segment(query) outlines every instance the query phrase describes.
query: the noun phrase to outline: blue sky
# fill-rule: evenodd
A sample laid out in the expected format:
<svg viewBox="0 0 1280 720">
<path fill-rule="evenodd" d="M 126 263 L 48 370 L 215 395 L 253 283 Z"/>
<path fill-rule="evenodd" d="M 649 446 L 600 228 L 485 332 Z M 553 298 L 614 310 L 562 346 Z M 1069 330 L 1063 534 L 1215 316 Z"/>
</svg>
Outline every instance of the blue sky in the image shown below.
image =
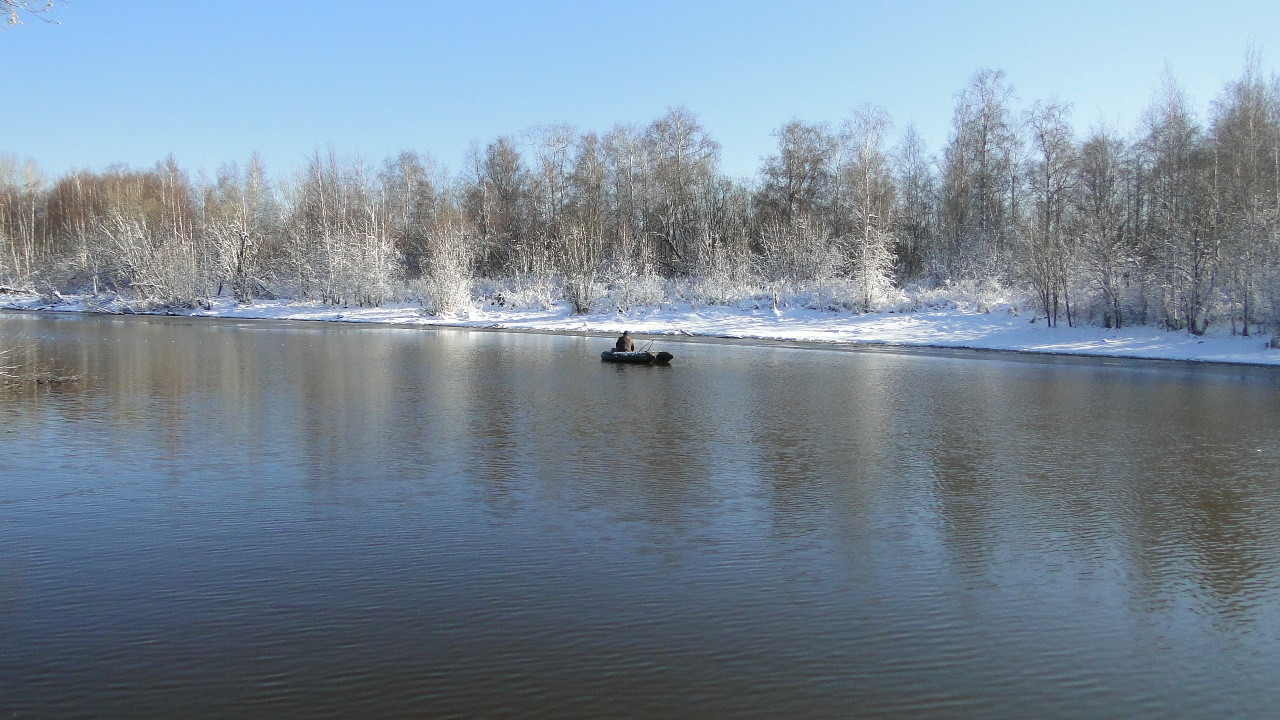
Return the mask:
<svg viewBox="0 0 1280 720">
<path fill-rule="evenodd" d="M 1074 104 L 1076 125 L 1083 131 L 1100 120 L 1129 132 L 1158 89 L 1166 67 L 1201 111 L 1242 68 L 1250 44 L 1260 51 L 1266 73 L 1280 66 L 1280 2 L 778 2 L 622 1 L 474 2 L 292 0 L 204 2 L 177 0 L 65 0 L 52 13 L 58 27 L 35 20 L 0 33 L 0 66 L 6 69 L 0 105 L 5 118 L 0 153 L 33 160 L 54 177 L 74 168 L 101 169 L 116 161 L 144 169 L 170 153 L 193 174 L 260 152 L 272 177 L 297 170 L 315 149 L 362 155 L 374 164 L 405 149 L 431 153 L 453 171 L 460 170 L 469 145 L 556 121 L 602 134 L 618 123 L 644 125 L 679 104 L 694 112 L 722 147 L 722 168 L 733 176 L 752 176 L 775 145 L 772 132 L 791 118 L 837 124 L 862 102 L 882 105 L 900 130 L 913 121 L 934 152 L 947 140 L 955 96 L 979 67 L 1003 68 L 1021 103 L 1053 98 Z"/>
</svg>

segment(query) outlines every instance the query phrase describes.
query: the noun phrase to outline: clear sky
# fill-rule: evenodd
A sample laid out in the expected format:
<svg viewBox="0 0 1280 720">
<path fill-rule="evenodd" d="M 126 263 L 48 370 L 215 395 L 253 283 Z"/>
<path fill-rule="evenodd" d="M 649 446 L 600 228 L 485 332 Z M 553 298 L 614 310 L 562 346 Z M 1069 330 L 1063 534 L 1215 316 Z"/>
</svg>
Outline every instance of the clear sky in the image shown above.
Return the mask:
<svg viewBox="0 0 1280 720">
<path fill-rule="evenodd" d="M 1128 133 L 1158 90 L 1166 67 L 1203 114 L 1225 83 L 1239 77 L 1250 45 L 1259 50 L 1267 74 L 1280 66 L 1280 0 L 1201 2 L 910 2 L 748 2 L 571 0 L 527 2 L 395 0 L 376 2 L 313 0 L 64 0 L 50 15 L 58 27 L 34 19 L 0 33 L 2 154 L 33 159 L 50 175 L 120 162 L 145 169 L 170 153 L 193 175 L 260 152 L 272 177 L 292 173 L 316 149 L 358 154 L 377 164 L 404 149 L 429 152 L 454 172 L 460 170 L 469 145 L 556 121 L 602 134 L 618 123 L 644 125 L 679 104 L 694 112 L 722 147 L 722 169 L 737 177 L 752 176 L 775 145 L 774 130 L 790 119 L 837 124 L 862 102 L 883 105 L 899 130 L 914 122 L 934 152 L 948 137 L 955 96 L 980 67 L 1003 68 L 1021 103 L 1053 98 L 1073 104 L 1080 131 L 1102 120 Z"/>
</svg>

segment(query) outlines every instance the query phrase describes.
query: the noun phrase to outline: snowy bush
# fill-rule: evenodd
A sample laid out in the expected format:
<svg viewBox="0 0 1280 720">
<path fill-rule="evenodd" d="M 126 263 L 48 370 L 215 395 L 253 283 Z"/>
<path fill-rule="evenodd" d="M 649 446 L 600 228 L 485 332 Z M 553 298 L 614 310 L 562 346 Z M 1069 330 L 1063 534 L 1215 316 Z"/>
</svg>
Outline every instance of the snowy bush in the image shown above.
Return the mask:
<svg viewBox="0 0 1280 720">
<path fill-rule="evenodd" d="M 196 299 L 207 295 L 207 279 L 200 267 L 195 247 L 187 238 L 154 234 L 149 231 L 145 219 L 113 213 L 102 221 L 97 228 L 103 250 L 101 270 L 110 285 L 131 291 L 139 301 L 149 307 L 194 307 Z"/>
<path fill-rule="evenodd" d="M 555 281 L 549 278 L 532 275 L 520 275 L 510 281 L 508 297 L 510 298 L 510 303 L 518 307 L 545 309 L 553 307 L 560 293 L 560 289 Z"/>
<path fill-rule="evenodd" d="M 547 309 L 555 305 L 558 298 L 563 296 L 563 287 L 556 281 L 549 278 L 539 278 L 528 275 L 478 279 L 467 283 L 468 293 L 482 299 L 484 303 L 498 307 Z"/>
<path fill-rule="evenodd" d="M 474 244 L 469 236 L 460 226 L 452 225 L 438 228 L 425 241 L 425 272 L 418 284 L 418 291 L 425 311 L 432 314 L 444 314 L 456 312 L 470 305 L 472 300 L 475 260 Z"/>
<path fill-rule="evenodd" d="M 590 312 L 595 299 L 602 294 L 601 287 L 594 279 L 594 275 L 588 274 L 576 274 L 565 277 L 563 281 L 565 298 L 569 304 L 573 313 L 578 314 L 586 314 Z"/>
<path fill-rule="evenodd" d="M 761 289 L 761 284 L 755 275 L 748 256 L 730 253 L 720 248 L 710 253 L 703 271 L 691 281 L 690 292 L 701 304 L 725 306 L 735 306 L 759 293 Z"/>
<path fill-rule="evenodd" d="M 803 219 L 785 225 L 777 223 L 766 228 L 761 235 L 762 253 L 755 258 L 757 274 L 767 282 L 774 283 L 777 287 L 796 286 L 813 283 L 819 285 L 835 277 L 842 260 L 833 240 L 826 231 Z"/>
<path fill-rule="evenodd" d="M 435 315 L 443 315 L 455 313 L 469 306 L 471 302 L 470 283 L 458 277 L 425 277 L 410 283 L 411 293 L 418 298 L 426 314 Z"/>
<path fill-rule="evenodd" d="M 637 307 L 657 307 L 667 300 L 666 283 L 660 276 L 652 273 L 642 273 L 622 276 L 613 279 L 606 285 L 606 296 L 609 302 L 620 311 L 627 312 Z"/>
</svg>

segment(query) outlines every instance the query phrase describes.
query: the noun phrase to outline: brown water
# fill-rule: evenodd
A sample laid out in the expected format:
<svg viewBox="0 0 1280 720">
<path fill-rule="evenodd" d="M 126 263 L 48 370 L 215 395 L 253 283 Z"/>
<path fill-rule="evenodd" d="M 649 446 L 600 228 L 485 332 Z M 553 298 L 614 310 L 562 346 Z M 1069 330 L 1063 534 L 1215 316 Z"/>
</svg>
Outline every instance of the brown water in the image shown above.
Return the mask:
<svg viewBox="0 0 1280 720">
<path fill-rule="evenodd" d="M 77 383 L 7 388 L 0 401 L 0 718 L 127 717 L 580 717 L 1269 718 L 1280 704 L 1280 376 L 1269 369 L 1026 358 L 996 354 L 857 352 L 714 342 L 660 342 L 677 356 L 667 369 L 601 364 L 602 338 L 283 323 L 2 314 L 0 344 L 38 343 L 23 354 L 81 377 Z"/>
</svg>

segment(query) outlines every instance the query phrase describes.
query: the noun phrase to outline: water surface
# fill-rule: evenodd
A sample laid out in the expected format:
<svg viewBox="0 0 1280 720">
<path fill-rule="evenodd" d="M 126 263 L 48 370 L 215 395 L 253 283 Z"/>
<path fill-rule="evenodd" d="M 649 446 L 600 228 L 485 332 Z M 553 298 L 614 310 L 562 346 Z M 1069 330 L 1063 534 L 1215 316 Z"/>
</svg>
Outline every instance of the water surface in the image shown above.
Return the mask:
<svg viewBox="0 0 1280 720">
<path fill-rule="evenodd" d="M 80 381 L 3 390 L 0 441 L 0 713 L 7 717 L 973 717 L 1258 718 L 1280 706 L 1280 394 L 1276 369 L 955 353 L 864 352 L 719 342 L 661 341 L 677 358 L 667 369 L 600 363 L 608 339 L 535 334 L 166 318 L 6 314 L 0 316 L 0 339 Z"/>
</svg>

